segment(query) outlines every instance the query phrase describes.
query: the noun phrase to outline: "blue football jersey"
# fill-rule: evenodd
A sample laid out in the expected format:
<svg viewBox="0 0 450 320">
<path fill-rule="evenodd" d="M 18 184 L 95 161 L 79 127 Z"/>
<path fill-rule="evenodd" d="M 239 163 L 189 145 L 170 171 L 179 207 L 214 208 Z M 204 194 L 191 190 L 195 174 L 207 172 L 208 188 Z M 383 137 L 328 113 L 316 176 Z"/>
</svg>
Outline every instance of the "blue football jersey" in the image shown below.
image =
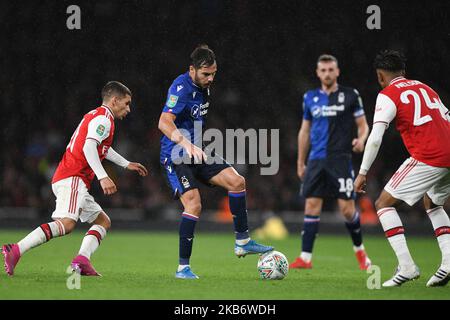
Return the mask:
<svg viewBox="0 0 450 320">
<path fill-rule="evenodd" d="M 344 87 L 339 85 L 337 91 L 333 92 L 329 95 L 319 88 L 306 92 L 303 97 L 303 119 L 311 121 L 310 144 L 311 148 L 308 160 L 323 159 L 332 156 L 340 156 L 342 155 L 351 156 L 352 148 L 352 141 L 354 137 L 354 129 L 355 118 L 365 115 L 361 97 L 356 89 Z"/>
<path fill-rule="evenodd" d="M 167 112 L 176 115 L 175 124 L 177 128 L 181 131 L 183 135 L 189 134 L 190 141 L 198 146 L 201 146 L 201 135 L 204 128 L 209 105 L 208 99 L 209 95 L 209 89 L 203 89 L 194 84 L 188 71 L 175 79 L 169 89 L 166 102 L 163 108 L 162 112 Z M 165 163 L 166 159 L 173 161 L 174 158 L 183 157 L 184 150 L 176 154 L 172 159 L 172 151 L 176 143 L 172 141 L 167 137 L 163 135 L 160 140 L 161 149 L 160 156 L 161 163 Z M 194 126 L 201 129 L 194 135 Z"/>
</svg>

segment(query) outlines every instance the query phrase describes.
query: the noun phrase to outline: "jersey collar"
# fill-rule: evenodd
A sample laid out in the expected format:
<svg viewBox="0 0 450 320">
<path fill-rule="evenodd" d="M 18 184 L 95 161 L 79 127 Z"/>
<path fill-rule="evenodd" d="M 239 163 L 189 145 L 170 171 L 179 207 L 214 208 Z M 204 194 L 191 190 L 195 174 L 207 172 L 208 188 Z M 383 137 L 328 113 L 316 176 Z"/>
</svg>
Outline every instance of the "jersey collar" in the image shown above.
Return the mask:
<svg viewBox="0 0 450 320">
<path fill-rule="evenodd" d="M 107 111 L 112 117 L 114 120 L 114 115 L 110 108 L 107 106 L 103 104 L 102 103 L 101 107 L 105 108 Z"/>
<path fill-rule="evenodd" d="M 338 92 L 340 88 L 339 84 L 337 84 L 336 89 L 335 91 L 330 92 L 329 96 L 330 95 L 334 93 L 337 92 Z M 319 87 L 319 91 L 321 94 L 328 95 L 321 87 Z"/>
<path fill-rule="evenodd" d="M 390 85 L 396 82 L 403 80 L 405 80 L 405 77 L 403 76 L 399 76 L 395 78 L 390 81 L 389 85 Z"/>
</svg>

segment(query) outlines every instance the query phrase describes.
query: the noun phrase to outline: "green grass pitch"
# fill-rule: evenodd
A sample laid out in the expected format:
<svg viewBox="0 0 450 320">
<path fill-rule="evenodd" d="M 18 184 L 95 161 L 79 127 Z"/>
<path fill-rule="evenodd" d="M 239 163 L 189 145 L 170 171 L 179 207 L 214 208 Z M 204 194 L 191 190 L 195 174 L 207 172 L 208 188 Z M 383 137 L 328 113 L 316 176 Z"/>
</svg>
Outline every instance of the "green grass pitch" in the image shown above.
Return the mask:
<svg viewBox="0 0 450 320">
<path fill-rule="evenodd" d="M 289 299 L 450 299 L 450 287 L 428 288 L 424 285 L 440 264 L 440 254 L 435 238 L 408 237 L 410 250 L 421 270 L 421 278 L 397 288 L 368 289 L 366 283 L 370 274 L 359 270 L 348 235 L 336 236 L 322 234 L 316 239 L 312 270 L 290 270 L 286 278 L 280 281 L 266 281 L 259 279 L 256 268 L 257 256 L 252 255 L 239 259 L 233 255 L 233 234 L 197 233 L 190 265 L 200 277 L 199 281 L 174 279 L 178 253 L 178 236 L 176 232 L 133 232 L 111 231 L 92 258 L 93 264 L 104 277 L 81 277 L 81 289 L 68 290 L 66 286 L 67 277 L 66 269 L 79 248 L 84 233 L 76 232 L 63 238 L 58 238 L 27 253 L 20 261 L 13 277 L 9 277 L 2 271 L 0 275 L 0 299 L 186 299 L 190 300 L 213 299 L 262 299 L 266 300 Z M 396 259 L 385 237 L 373 237 L 365 236 L 365 246 L 374 264 L 380 266 L 382 282 L 392 275 L 396 263 Z M 266 244 L 271 244 L 286 255 L 290 261 L 298 254 L 300 247 L 299 236 L 293 236 L 281 241 L 261 241 Z M 14 242 L 26 235 L 27 231 L 0 231 L 0 243 Z"/>
</svg>

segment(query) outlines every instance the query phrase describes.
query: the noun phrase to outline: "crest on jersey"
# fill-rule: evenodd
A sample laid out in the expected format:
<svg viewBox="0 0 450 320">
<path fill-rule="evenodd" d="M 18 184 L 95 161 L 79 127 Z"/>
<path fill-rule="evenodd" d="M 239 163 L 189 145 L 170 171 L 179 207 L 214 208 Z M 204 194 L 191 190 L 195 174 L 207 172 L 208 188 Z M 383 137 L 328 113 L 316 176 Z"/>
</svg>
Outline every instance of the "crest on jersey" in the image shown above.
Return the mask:
<svg viewBox="0 0 450 320">
<path fill-rule="evenodd" d="M 105 126 L 104 126 L 100 124 L 97 128 L 96 131 L 99 136 L 103 136 L 103 135 L 105 132 Z"/>
<path fill-rule="evenodd" d="M 191 116 L 195 119 L 197 119 L 199 117 L 200 113 L 199 110 L 200 112 L 200 107 L 198 105 L 194 105 L 191 109 Z"/>
<path fill-rule="evenodd" d="M 345 95 L 344 92 L 340 92 L 338 96 L 338 103 L 344 103 L 345 99 Z"/>
<path fill-rule="evenodd" d="M 166 103 L 169 108 L 173 108 L 176 104 L 178 100 L 178 96 L 174 95 L 170 95 L 167 101 L 167 103 Z"/>
</svg>

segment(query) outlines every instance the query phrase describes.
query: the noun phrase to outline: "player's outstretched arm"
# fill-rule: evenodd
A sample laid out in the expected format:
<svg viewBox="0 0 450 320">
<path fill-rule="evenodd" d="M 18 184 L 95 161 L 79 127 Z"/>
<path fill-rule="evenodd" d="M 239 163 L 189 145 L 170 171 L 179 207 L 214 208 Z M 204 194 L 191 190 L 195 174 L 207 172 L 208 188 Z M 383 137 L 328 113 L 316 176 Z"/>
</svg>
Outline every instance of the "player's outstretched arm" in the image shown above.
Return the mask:
<svg viewBox="0 0 450 320">
<path fill-rule="evenodd" d="M 137 171 L 138 174 L 142 176 L 147 176 L 148 172 L 148 171 L 145 166 L 139 163 L 129 161 L 122 156 L 111 147 L 110 147 L 106 156 L 106 159 L 125 169 L 127 169 L 133 171 Z"/>
<path fill-rule="evenodd" d="M 148 171 L 146 168 L 146 167 L 139 163 L 134 162 L 130 162 L 128 166 L 125 168 L 128 170 L 135 171 L 141 176 L 146 176 L 148 175 Z"/>
<path fill-rule="evenodd" d="M 166 112 L 162 112 L 159 121 L 158 127 L 161 132 L 172 141 L 176 143 L 182 147 L 188 154 L 191 159 L 193 157 L 196 162 L 201 162 L 202 158 L 206 162 L 207 157 L 203 150 L 193 144 L 185 137 L 181 133 L 176 126 L 174 122 L 176 118 L 176 115 Z"/>
<path fill-rule="evenodd" d="M 306 168 L 305 164 L 307 152 L 308 152 L 310 144 L 310 139 L 311 121 L 303 119 L 301 127 L 298 134 L 298 151 L 297 168 L 297 172 L 299 179 L 303 180 Z"/>
</svg>

